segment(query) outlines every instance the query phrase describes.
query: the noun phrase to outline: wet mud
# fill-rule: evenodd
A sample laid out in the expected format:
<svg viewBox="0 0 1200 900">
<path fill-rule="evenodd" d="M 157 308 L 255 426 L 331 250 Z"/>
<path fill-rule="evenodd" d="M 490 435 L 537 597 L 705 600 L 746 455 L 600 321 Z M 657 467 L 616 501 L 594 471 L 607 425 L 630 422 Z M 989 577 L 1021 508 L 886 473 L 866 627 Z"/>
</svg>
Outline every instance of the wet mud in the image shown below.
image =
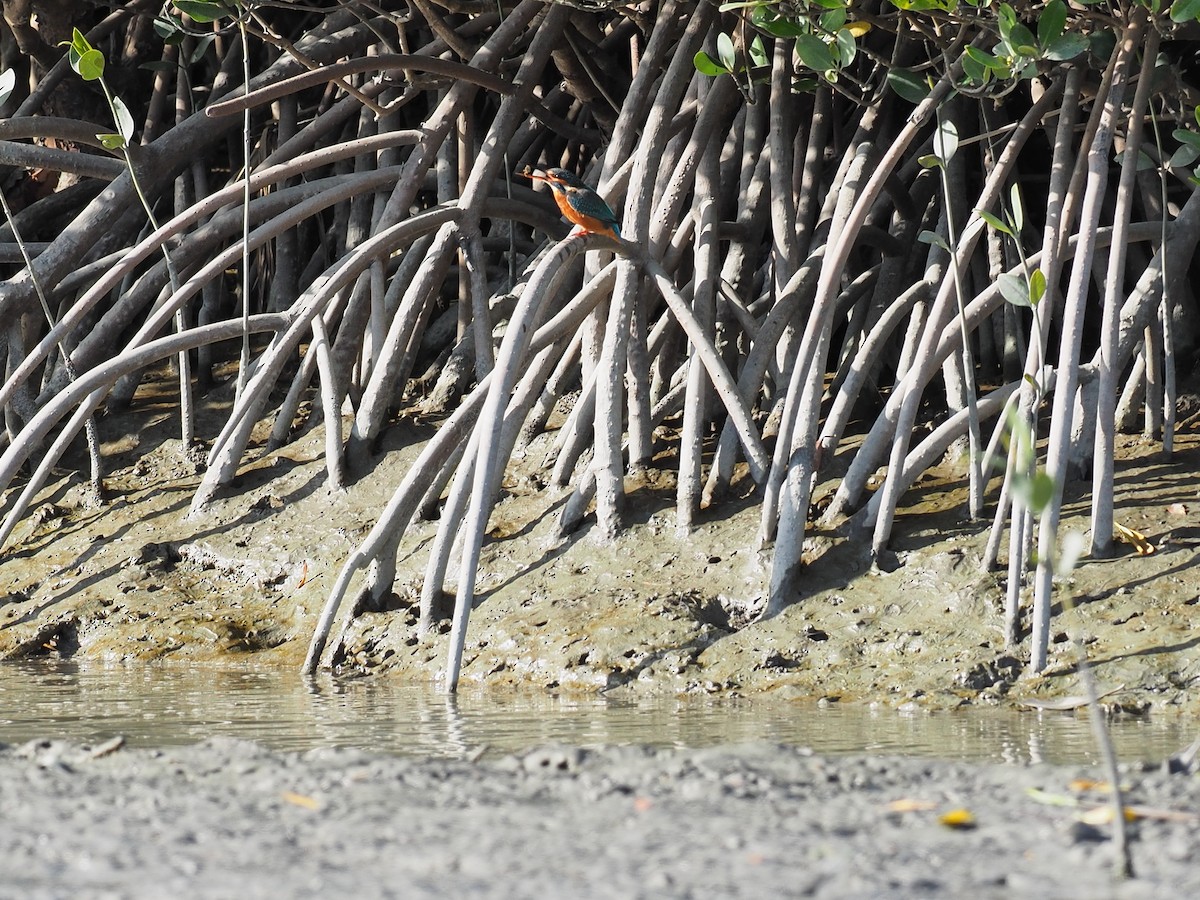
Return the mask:
<svg viewBox="0 0 1200 900">
<path fill-rule="evenodd" d="M 1181 433 L 1172 458 L 1137 436 L 1122 436 L 1117 469 L 1117 521 L 1151 539 L 1153 554 L 1119 543 L 1115 559 L 1085 560 L 1058 592 L 1049 670 L 1038 677 L 1026 673 L 1027 646 L 1006 647 L 1001 633 L 1005 572 L 979 569 L 988 524 L 966 521 L 961 472 L 946 464 L 931 471 L 907 494 L 893 543 L 896 564 L 887 573 L 869 570 L 861 533 L 810 527 L 799 596 L 781 615 L 761 621 L 770 554 L 757 545 L 758 507 L 747 479 L 737 483 L 732 497 L 704 512 L 697 527 L 683 536 L 675 529 L 673 476 L 666 464 L 628 477 L 627 530 L 612 543 L 598 540 L 591 518 L 563 544 L 552 542 L 554 518 L 568 491 L 545 487 L 538 473 L 547 446 L 535 440 L 507 476 L 484 552 L 465 653 L 463 683 L 591 692 L 765 692 L 809 702 L 873 702 L 904 709 L 1034 703 L 1080 695 L 1074 640 L 1084 643 L 1111 714 L 1196 714 L 1200 709 L 1200 656 L 1194 624 L 1200 603 L 1200 434 Z M 399 425 L 387 433 L 381 455 L 344 492 L 327 489 L 320 428 L 275 452 L 256 451 L 232 485 L 201 514 L 188 516 L 204 453 L 186 453 L 170 435 L 176 427 L 166 398 L 159 407 L 143 403 L 124 419 L 101 421 L 109 464 L 109 501 L 97 505 L 79 472 L 64 468 L 11 538 L 0 565 L 0 659 L 48 655 L 102 660 L 243 661 L 297 668 L 338 570 L 372 525 L 432 428 Z M 415 627 L 417 598 L 436 521 L 418 521 L 405 533 L 394 592 L 380 609 L 361 608 L 341 628 L 336 659 L 342 672 L 427 681 L 440 678 L 447 648 L 447 622 L 422 638 Z M 1086 483 L 1068 483 L 1065 528 L 1087 526 Z M 208 426 L 219 425 L 222 410 L 210 404 Z"/>
<path fill-rule="evenodd" d="M 1190 773 L 1127 767 L 1136 880 L 1117 880 L 1104 789 L 1093 770 L 816 755 L 798 748 L 760 745 L 693 750 L 544 748 L 492 760 L 390 758 L 347 749 L 278 754 L 242 741 L 214 739 L 192 747 L 144 750 L 38 741 L 0 748 L 0 899 L 77 897 L 480 896 L 700 897 L 705 896 L 1149 898 L 1198 894 L 1200 782 Z M 1110 716 L 1191 716 L 1200 711 L 1196 557 L 1200 536 L 1200 437 L 1188 432 L 1171 458 L 1136 437 L 1121 438 L 1116 519 L 1154 543 L 1148 556 L 1122 544 L 1114 560 L 1086 560 L 1059 590 L 1050 668 L 1030 677 L 1025 646 L 1005 647 L 1001 631 L 1003 573 L 980 571 L 986 526 L 965 521 L 960 473 L 948 464 L 929 473 L 906 497 L 887 573 L 872 571 L 852 530 L 810 530 L 800 595 L 781 615 L 761 621 L 769 554 L 756 545 L 757 511 L 749 488 L 706 512 L 690 534 L 676 532 L 670 466 L 629 476 L 628 529 L 613 542 L 598 541 L 590 521 L 564 543 L 552 543 L 553 516 L 566 494 L 541 486 L 537 443 L 507 478 L 484 553 L 463 671 L 464 684 L 551 692 L 763 694 L 818 705 L 868 703 L 905 710 L 1001 705 L 1070 708 L 1080 702 L 1074 640 L 1085 645 Z M 137 427 L 106 422 L 109 499 L 98 505 L 77 471 L 64 468 L 14 535 L 0 562 L 0 657 L 297 667 L 341 563 L 365 536 L 430 431 L 395 427 L 373 468 L 340 493 L 326 487 L 319 430 L 274 453 L 260 452 L 202 516 L 187 515 L 203 458 L 170 438 L 169 402 Z M 406 532 L 394 592 L 380 609 L 359 608 L 338 632 L 338 671 L 359 676 L 436 682 L 444 666 L 448 627 L 417 635 L 416 602 L 436 522 L 421 521 Z M 1068 483 L 1065 527 L 1082 527 L 1088 513 L 1084 483 Z"/>
</svg>

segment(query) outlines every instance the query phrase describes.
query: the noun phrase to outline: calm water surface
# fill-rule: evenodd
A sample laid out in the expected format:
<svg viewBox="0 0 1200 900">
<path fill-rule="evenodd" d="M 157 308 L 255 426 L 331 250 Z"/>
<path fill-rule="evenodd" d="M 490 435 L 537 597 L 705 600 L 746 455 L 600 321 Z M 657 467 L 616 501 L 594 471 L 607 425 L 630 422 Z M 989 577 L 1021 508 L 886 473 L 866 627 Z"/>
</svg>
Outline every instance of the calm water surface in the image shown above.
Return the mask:
<svg viewBox="0 0 1200 900">
<path fill-rule="evenodd" d="M 306 682 L 293 672 L 170 665 L 134 667 L 40 662 L 0 664 L 0 743 L 19 743 L 37 736 L 93 743 L 122 734 L 132 746 L 159 746 L 195 742 L 216 735 L 250 739 L 279 750 L 302 750 L 325 746 L 354 747 L 402 755 L 459 756 L 480 752 L 499 754 L 555 742 L 588 746 L 633 743 L 687 748 L 761 740 L 806 746 L 820 753 L 873 752 L 984 761 L 1090 763 L 1096 760 L 1086 714 L 977 709 L 913 714 L 847 705 L 818 710 L 815 705 L 763 699 L 660 698 L 619 701 L 596 697 L 464 692 L 451 699 L 430 686 L 375 680 L 338 681 L 328 677 Z M 1200 723 L 1172 721 L 1114 722 L 1113 735 L 1121 760 L 1159 760 L 1191 742 Z"/>
</svg>

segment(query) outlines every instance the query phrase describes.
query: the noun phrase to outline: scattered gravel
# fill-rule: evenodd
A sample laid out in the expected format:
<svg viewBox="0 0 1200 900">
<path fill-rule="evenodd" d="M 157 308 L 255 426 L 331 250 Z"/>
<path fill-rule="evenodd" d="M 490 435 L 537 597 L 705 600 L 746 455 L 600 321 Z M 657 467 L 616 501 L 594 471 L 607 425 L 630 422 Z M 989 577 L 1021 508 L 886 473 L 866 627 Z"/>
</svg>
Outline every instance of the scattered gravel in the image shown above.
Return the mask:
<svg viewBox="0 0 1200 900">
<path fill-rule="evenodd" d="M 52 741 L 0 747 L 0 899 L 99 898 L 514 897 L 662 898 L 667 897 L 963 897 L 1148 898 L 1200 896 L 1200 781 L 1189 775 L 1127 769 L 1128 802 L 1144 815 L 1132 826 L 1135 880 L 1113 881 L 1110 826 L 1086 812 L 1104 806 L 1104 793 L 1075 780 L 1096 776 L 1085 768 L 999 766 L 878 757 L 821 757 L 797 748 L 758 744 L 700 750 L 546 747 L 496 760 L 435 760 L 384 756 L 346 749 L 279 754 L 242 740 L 214 739 L 186 748 L 127 750 L 115 742 L 92 748 Z M 968 827 L 949 827 L 941 819 L 956 810 L 970 813 Z"/>
</svg>

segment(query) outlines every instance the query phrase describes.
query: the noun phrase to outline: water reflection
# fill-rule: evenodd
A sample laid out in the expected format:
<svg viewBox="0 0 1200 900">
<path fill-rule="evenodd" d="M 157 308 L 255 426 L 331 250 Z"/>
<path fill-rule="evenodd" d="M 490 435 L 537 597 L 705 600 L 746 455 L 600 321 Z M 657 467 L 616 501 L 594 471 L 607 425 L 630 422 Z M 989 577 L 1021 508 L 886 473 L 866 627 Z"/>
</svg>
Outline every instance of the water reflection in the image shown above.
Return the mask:
<svg viewBox="0 0 1200 900">
<path fill-rule="evenodd" d="M 821 753 L 866 752 L 1009 762 L 1096 762 L 1086 715 L 977 709 L 935 714 L 902 714 L 891 710 L 844 706 L 827 709 L 772 699 L 655 698 L 632 702 L 590 697 L 465 692 L 450 698 L 428 686 L 376 680 L 339 681 L 328 677 L 307 683 L 290 671 L 168 666 L 110 666 L 89 664 L 26 662 L 0 665 L 0 743 L 17 743 L 39 736 L 95 743 L 120 733 L 135 747 L 190 743 L 216 734 L 251 739 L 280 750 L 302 750 L 320 746 L 345 746 L 406 755 L 447 756 L 510 752 L 554 742 L 588 745 L 641 743 L 689 748 L 761 740 L 808 746 Z M 1197 726 L 1186 722 L 1116 722 L 1112 731 L 1120 759 L 1159 760 L 1190 742 Z"/>
</svg>

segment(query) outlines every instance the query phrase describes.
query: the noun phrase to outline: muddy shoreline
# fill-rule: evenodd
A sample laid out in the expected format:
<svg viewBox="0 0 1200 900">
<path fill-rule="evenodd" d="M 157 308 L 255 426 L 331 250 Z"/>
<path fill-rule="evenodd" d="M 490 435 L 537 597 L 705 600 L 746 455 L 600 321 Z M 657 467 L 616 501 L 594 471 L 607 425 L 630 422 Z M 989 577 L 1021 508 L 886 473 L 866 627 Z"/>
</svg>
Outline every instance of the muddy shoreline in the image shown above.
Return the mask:
<svg viewBox="0 0 1200 900">
<path fill-rule="evenodd" d="M 747 477 L 684 534 L 675 527 L 672 461 L 627 477 L 626 530 L 611 542 L 598 538 L 592 516 L 565 541 L 554 541 L 555 518 L 569 491 L 546 486 L 540 473 L 550 436 L 535 439 L 507 472 L 482 558 L 462 674 L 463 685 L 545 691 L 623 694 L 765 694 L 807 702 L 876 703 L 904 710 L 1054 702 L 1081 695 L 1074 640 L 1085 644 L 1110 715 L 1200 716 L 1200 640 L 1193 632 L 1200 591 L 1200 434 L 1183 433 L 1171 458 L 1137 436 L 1121 436 L 1118 451 L 1117 521 L 1148 536 L 1152 554 L 1121 544 L 1114 559 L 1086 560 L 1059 590 L 1049 668 L 1036 678 L 1027 673 L 1027 645 L 1007 648 L 1001 632 L 1005 571 L 981 569 L 988 523 L 965 521 L 963 474 L 950 464 L 933 467 L 906 496 L 892 543 L 896 565 L 887 572 L 872 571 L 850 521 L 835 529 L 810 528 L 801 592 L 782 614 L 761 622 L 770 553 L 758 547 L 758 502 Z M 402 423 L 386 432 L 378 457 L 342 492 L 327 488 L 323 430 L 317 426 L 278 451 L 262 451 L 200 515 L 188 515 L 204 454 L 179 446 L 170 392 L 152 380 L 153 392 L 115 420 L 105 421 L 108 501 L 97 505 L 82 477 L 84 460 L 68 460 L 8 542 L 0 568 L 0 659 L 47 657 L 103 661 L 240 662 L 297 669 L 338 571 L 374 523 L 432 430 Z M 418 600 L 437 521 L 418 520 L 404 534 L 393 591 L 377 609 L 361 605 L 335 629 L 336 665 L 340 672 L 426 682 L 439 680 L 446 660 L 448 621 L 424 637 L 415 628 Z M 1067 483 L 1063 528 L 1083 528 L 1088 513 L 1087 482 Z M 226 415 L 217 393 L 206 400 L 200 425 L 215 430 Z M 813 496 L 822 497 L 837 483 L 837 458 Z"/>
<path fill-rule="evenodd" d="M 577 896 L 623 898 L 727 896 L 1141 898 L 1196 895 L 1199 891 L 1200 779 L 1131 767 L 1122 773 L 1140 817 L 1132 824 L 1135 880 L 1114 881 L 1109 827 L 1101 820 L 1106 797 L 1093 772 L 1075 767 L 978 765 L 876 757 L 821 757 L 799 748 L 756 744 L 701 750 L 545 747 L 491 761 L 408 759 L 341 749 L 277 754 L 250 742 L 215 739 L 187 747 L 145 751 L 41 741 L 0 748 L 0 801 L 7 822 L 0 832 L 0 898 L 216 898 Z M 963 810 L 971 817 L 969 827 L 953 827 L 942 820 Z"/>
<path fill-rule="evenodd" d="M 1198 779 L 1128 767 L 1129 802 L 1144 808 L 1136 826 L 1134 881 L 1113 881 L 1108 825 L 1079 817 L 1104 804 L 1103 792 L 1078 788 L 1097 773 L 1080 767 L 1004 766 L 856 756 L 819 757 L 798 748 L 761 745 L 686 750 L 545 748 L 493 760 L 411 759 L 344 750 L 279 753 L 237 740 L 214 739 L 191 747 L 150 750 L 81 747 L 47 740 L 0 748 L 0 898 L 63 898 L 417 896 L 699 897 L 712 895 L 855 897 L 1149 897 L 1200 895 Z M 888 573 L 869 572 L 851 532 L 814 530 L 806 544 L 803 595 L 780 616 L 759 622 L 767 558 L 756 548 L 757 508 L 749 492 L 708 511 L 690 534 L 675 531 L 671 470 L 643 470 L 628 479 L 628 530 L 613 542 L 598 541 L 589 523 L 562 545 L 547 540 L 562 496 L 537 480 L 538 446 L 508 475 L 481 566 L 479 597 L 467 638 L 463 685 L 556 693 L 765 695 L 798 703 L 869 704 L 911 711 L 1062 702 L 1080 694 L 1072 639 L 1086 646 L 1110 716 L 1194 716 L 1200 713 L 1200 657 L 1193 619 L 1200 596 L 1200 436 L 1182 435 L 1172 460 L 1137 439 L 1123 439 L 1118 472 L 1119 522 L 1150 536 L 1156 552 L 1084 563 L 1064 588 L 1075 605 L 1056 610 L 1051 666 L 1030 678 L 1023 647 L 1005 649 L 999 629 L 1003 573 L 980 571 L 985 526 L 964 521 L 960 472 L 938 467 L 908 493 L 893 543 L 897 566 Z M 370 473 L 339 493 L 325 489 L 319 428 L 279 451 L 261 454 L 200 518 L 186 516 L 199 469 L 168 433 L 170 403 L 157 419 L 106 446 L 111 498 L 97 507 L 76 471 L 64 469 L 14 535 L 0 568 L 0 659 L 241 664 L 296 670 L 340 564 L 368 531 L 429 431 L 395 427 Z M 359 608 L 339 637 L 339 668 L 372 678 L 436 682 L 445 660 L 446 628 L 422 639 L 414 630 L 416 603 L 435 522 L 421 521 L 406 532 L 394 592 L 380 609 Z M 1086 485 L 1067 484 L 1066 527 L 1086 517 Z M 939 817 L 968 810 L 975 827 L 951 829 Z"/>
</svg>

